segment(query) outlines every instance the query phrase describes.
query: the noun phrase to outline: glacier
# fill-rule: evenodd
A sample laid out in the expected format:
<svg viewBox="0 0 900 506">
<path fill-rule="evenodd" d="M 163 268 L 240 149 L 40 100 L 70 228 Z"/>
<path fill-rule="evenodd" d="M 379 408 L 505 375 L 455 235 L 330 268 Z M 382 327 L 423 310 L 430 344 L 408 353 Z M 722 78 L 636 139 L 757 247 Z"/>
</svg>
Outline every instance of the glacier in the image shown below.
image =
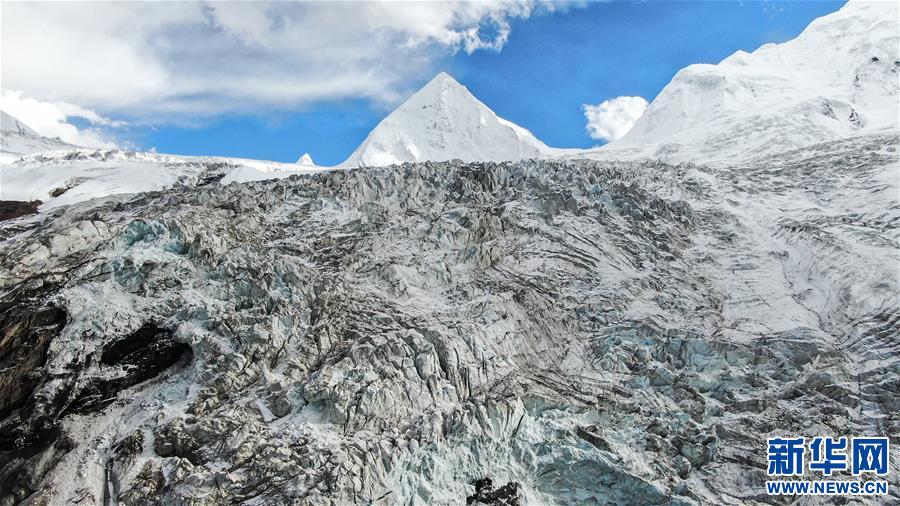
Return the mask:
<svg viewBox="0 0 900 506">
<path fill-rule="evenodd" d="M 759 502 L 765 475 L 763 444 L 771 433 L 830 433 L 852 428 L 854 434 L 896 434 L 900 382 L 898 289 L 896 135 L 855 138 L 786 154 L 766 164 L 725 168 L 652 162 L 554 161 L 425 163 L 309 174 L 259 182 L 205 185 L 92 200 L 0 224 L 0 275 L 5 343 L 3 395 L 4 505 L 23 500 L 54 503 L 205 504 L 238 501 L 250 504 L 457 504 L 474 495 L 476 482 L 488 479 L 527 504 L 695 504 Z"/>
</svg>

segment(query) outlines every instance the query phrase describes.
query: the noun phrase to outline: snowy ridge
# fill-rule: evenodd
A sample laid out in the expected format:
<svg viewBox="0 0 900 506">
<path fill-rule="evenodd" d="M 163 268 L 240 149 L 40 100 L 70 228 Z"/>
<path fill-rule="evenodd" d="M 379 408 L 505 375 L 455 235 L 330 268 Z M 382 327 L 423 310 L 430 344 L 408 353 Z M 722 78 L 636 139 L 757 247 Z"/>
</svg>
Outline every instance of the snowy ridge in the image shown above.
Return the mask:
<svg viewBox="0 0 900 506">
<path fill-rule="evenodd" d="M 443 71 L 382 121 L 341 166 L 347 167 L 364 166 L 382 166 L 406 162 L 459 160 L 468 161 L 506 161 L 544 157 L 553 152 L 529 131 L 498 116 L 464 87 Z"/>
<path fill-rule="evenodd" d="M 667 161 L 721 162 L 774 153 L 855 135 L 898 129 L 898 73 L 900 66 L 898 51 L 898 4 L 894 2 L 854 2 L 834 13 L 815 20 L 796 38 L 782 44 L 767 44 L 752 53 L 739 51 L 716 65 L 694 64 L 679 72 L 650 105 L 627 135 L 593 153 L 657 158 Z"/>
</svg>

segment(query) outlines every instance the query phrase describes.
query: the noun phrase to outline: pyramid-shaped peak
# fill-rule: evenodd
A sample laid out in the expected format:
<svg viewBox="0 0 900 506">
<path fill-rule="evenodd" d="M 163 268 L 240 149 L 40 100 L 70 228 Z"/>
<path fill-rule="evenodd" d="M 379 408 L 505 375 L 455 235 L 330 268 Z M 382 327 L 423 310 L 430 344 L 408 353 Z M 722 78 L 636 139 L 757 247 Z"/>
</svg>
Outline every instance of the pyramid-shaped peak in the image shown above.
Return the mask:
<svg viewBox="0 0 900 506">
<path fill-rule="evenodd" d="M 441 72 L 403 103 L 377 126 L 343 165 L 354 167 L 359 165 L 382 166 L 406 162 L 441 161 L 456 159 L 467 161 L 511 161 L 545 156 L 550 149 L 527 130 L 499 117 L 462 85 L 447 73 Z"/>
</svg>

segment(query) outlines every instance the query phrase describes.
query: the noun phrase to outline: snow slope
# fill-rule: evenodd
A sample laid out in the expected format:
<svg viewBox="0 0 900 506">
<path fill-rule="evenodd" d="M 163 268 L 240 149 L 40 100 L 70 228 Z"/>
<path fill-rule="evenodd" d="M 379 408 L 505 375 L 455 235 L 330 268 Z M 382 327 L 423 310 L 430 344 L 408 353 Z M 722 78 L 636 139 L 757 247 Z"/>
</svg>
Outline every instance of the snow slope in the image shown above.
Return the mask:
<svg viewBox="0 0 900 506">
<path fill-rule="evenodd" d="M 0 193 L 0 200 L 44 202 L 39 209 L 44 210 L 105 196 L 163 190 L 177 186 L 200 184 L 215 180 L 225 183 L 236 181 L 241 182 L 287 177 L 294 174 L 304 174 L 321 170 L 307 153 L 295 164 L 237 158 L 180 156 L 146 152 L 83 148 L 41 135 L 13 116 L 0 111 Z"/>
<path fill-rule="evenodd" d="M 378 125 L 342 165 L 346 167 L 391 165 L 406 162 L 460 160 L 469 161 L 504 161 L 543 157 L 553 152 L 529 131 L 498 116 L 469 92 L 466 88 L 445 73 L 441 73 L 383 120 Z"/>
<path fill-rule="evenodd" d="M 75 149 L 76 146 L 66 143 L 61 140 L 42 136 L 16 118 L 3 111 L 0 111 L 0 163 L 9 163 L 24 156 L 52 150 Z"/>
<path fill-rule="evenodd" d="M 796 39 L 780 44 L 767 44 L 752 53 L 739 51 L 716 65 L 692 65 L 680 71 L 655 99 L 630 132 L 621 139 L 592 152 L 596 154 L 650 157 L 672 162 L 689 161 L 713 163 L 739 160 L 747 157 L 774 153 L 855 135 L 898 130 L 898 73 L 900 69 L 898 3 L 851 1 L 835 13 L 816 19 Z"/>
<path fill-rule="evenodd" d="M 156 191 L 179 186 L 203 185 L 216 180 L 223 183 L 252 181 L 287 177 L 296 174 L 304 174 L 323 170 L 313 165 L 305 166 L 296 164 L 222 157 L 200 157 L 169 155 L 147 152 L 95 149 L 77 149 L 66 151 L 52 151 L 23 157 L 11 163 L 0 163 L 0 200 L 27 201 L 39 200 L 43 202 L 40 209 L 44 210 L 110 195 Z"/>
</svg>

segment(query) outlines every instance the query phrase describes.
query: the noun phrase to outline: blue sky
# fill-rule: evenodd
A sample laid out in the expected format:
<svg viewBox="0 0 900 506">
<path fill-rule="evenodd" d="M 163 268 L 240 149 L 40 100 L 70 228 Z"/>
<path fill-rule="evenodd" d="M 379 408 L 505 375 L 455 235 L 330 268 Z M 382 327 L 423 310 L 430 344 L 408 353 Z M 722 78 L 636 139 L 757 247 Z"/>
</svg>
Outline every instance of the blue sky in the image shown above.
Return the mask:
<svg viewBox="0 0 900 506">
<path fill-rule="evenodd" d="M 293 162 L 307 150 L 320 165 L 342 162 L 389 111 L 441 70 L 449 72 L 499 115 L 530 129 L 547 144 L 559 147 L 589 147 L 601 142 L 588 136 L 582 106 L 632 94 L 652 100 L 679 69 L 693 63 L 715 63 L 737 50 L 751 51 L 767 42 L 782 42 L 796 36 L 815 18 L 837 10 L 844 2 L 757 2 L 669 1 L 593 3 L 549 13 L 535 5 L 525 10 L 520 4 L 430 6 L 415 13 L 404 4 L 117 4 L 113 7 L 96 4 L 6 4 L 2 21 L 4 89 L 3 99 L 54 105 L 64 119 L 36 117 L 35 122 L 67 122 L 85 133 L 114 133 L 118 143 L 175 154 L 232 156 Z M 480 39 L 465 38 L 465 27 L 480 28 Z M 508 39 L 491 39 L 492 31 L 508 33 Z M 52 33 L 56 39 L 46 42 L 35 33 Z M 106 65 L 114 57 L 117 67 Z"/>
</svg>

